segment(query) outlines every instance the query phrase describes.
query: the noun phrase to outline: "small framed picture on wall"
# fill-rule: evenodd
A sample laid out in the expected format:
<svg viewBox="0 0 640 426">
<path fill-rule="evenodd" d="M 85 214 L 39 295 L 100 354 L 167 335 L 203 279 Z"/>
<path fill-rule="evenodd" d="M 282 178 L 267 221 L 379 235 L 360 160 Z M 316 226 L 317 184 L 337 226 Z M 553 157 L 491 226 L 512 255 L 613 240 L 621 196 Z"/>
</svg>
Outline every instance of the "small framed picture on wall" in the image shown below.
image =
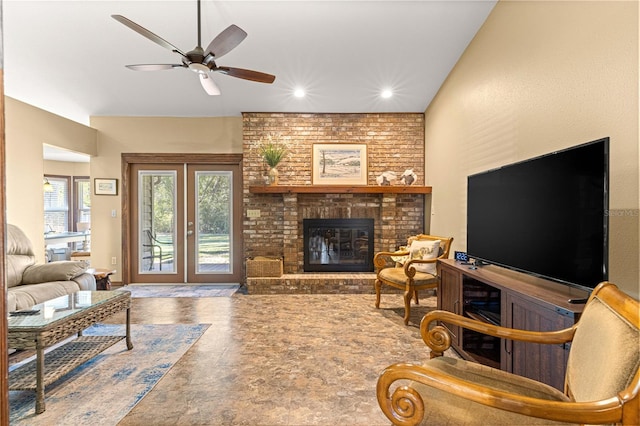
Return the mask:
<svg viewBox="0 0 640 426">
<path fill-rule="evenodd" d="M 118 195 L 118 179 L 98 178 L 94 178 L 94 195 Z"/>
</svg>

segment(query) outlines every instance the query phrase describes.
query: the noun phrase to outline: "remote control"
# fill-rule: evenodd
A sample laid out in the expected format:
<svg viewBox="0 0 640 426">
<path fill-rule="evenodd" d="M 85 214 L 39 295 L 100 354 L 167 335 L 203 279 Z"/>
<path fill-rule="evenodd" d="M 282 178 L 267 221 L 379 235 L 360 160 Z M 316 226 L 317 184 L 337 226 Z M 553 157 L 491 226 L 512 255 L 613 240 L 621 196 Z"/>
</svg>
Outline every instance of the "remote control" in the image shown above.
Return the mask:
<svg viewBox="0 0 640 426">
<path fill-rule="evenodd" d="M 10 312 L 10 315 L 13 316 L 25 316 L 38 315 L 40 311 L 41 310 L 23 310 L 21 311 L 16 311 Z"/>
</svg>

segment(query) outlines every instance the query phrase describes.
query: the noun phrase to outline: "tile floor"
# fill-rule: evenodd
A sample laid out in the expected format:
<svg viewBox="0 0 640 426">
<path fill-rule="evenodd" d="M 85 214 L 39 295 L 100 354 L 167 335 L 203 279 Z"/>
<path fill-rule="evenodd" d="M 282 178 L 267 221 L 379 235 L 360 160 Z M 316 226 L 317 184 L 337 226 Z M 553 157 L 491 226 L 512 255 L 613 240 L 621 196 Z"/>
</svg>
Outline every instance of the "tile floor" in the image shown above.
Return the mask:
<svg viewBox="0 0 640 426">
<path fill-rule="evenodd" d="M 374 295 L 249 295 L 237 294 L 232 297 L 200 298 L 135 298 L 132 305 L 132 323 L 212 323 L 205 333 L 155 387 L 118 425 L 390 425 L 378 406 L 375 393 L 376 381 L 381 370 L 392 363 L 401 362 L 420 363 L 428 358 L 428 349 L 420 337 L 418 324 L 425 312 L 435 308 L 435 298 L 426 293 L 422 297 L 420 306 L 413 308 L 410 326 L 404 326 L 402 298 L 399 294 L 383 294 L 381 309 L 374 309 Z M 124 312 L 111 318 L 112 323 L 124 323 Z"/>
</svg>

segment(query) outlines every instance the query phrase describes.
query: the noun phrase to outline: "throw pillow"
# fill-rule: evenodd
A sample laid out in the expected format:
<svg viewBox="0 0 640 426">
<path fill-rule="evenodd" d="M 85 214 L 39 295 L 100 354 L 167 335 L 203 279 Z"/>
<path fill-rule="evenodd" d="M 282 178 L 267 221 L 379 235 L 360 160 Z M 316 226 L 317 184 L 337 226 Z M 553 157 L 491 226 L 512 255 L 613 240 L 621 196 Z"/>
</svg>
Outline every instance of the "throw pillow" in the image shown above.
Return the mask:
<svg viewBox="0 0 640 426">
<path fill-rule="evenodd" d="M 410 249 L 410 259 L 420 259 L 424 260 L 437 258 L 440 253 L 440 240 L 417 240 L 412 242 Z M 436 275 L 436 262 L 432 263 L 426 264 L 413 263 L 412 266 L 418 271 Z"/>
<path fill-rule="evenodd" d="M 68 281 L 80 275 L 86 271 L 88 267 L 87 261 L 58 261 L 49 263 L 34 265 L 27 268 L 23 274 L 22 281 L 23 284 L 35 284 L 56 281 Z"/>
<path fill-rule="evenodd" d="M 390 256 L 393 261 L 400 265 L 403 265 L 406 260 L 408 259 L 408 255 L 400 255 L 396 256 Z M 409 247 L 401 246 L 400 246 L 398 250 L 394 253 L 405 253 L 409 251 Z"/>
</svg>

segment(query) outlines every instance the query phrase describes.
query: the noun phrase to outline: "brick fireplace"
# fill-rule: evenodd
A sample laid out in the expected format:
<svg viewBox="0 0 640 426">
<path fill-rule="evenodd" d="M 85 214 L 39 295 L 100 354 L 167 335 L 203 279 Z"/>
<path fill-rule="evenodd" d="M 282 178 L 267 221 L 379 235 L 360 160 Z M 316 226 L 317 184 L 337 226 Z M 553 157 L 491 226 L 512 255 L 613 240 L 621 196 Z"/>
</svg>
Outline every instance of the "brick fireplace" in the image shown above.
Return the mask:
<svg viewBox="0 0 640 426">
<path fill-rule="evenodd" d="M 304 272 L 303 219 L 372 218 L 374 223 L 373 238 L 373 252 L 392 249 L 405 244 L 407 236 L 423 232 L 424 228 L 426 191 L 419 189 L 424 187 L 424 114 L 299 114 L 245 113 L 243 117 L 243 156 L 244 252 L 246 257 L 264 256 L 281 257 L 284 261 L 284 276 L 280 278 L 247 278 L 248 293 L 372 293 L 375 273 L 351 273 Z M 311 183 L 310 157 L 314 143 L 366 143 L 368 152 L 368 187 L 314 187 Z M 288 146 L 289 155 L 278 167 L 280 178 L 278 187 L 264 187 L 265 177 L 268 169 L 256 151 L 262 138 L 277 132 Z M 399 174 L 410 167 L 417 174 L 418 180 L 413 187 L 378 187 L 375 178 L 384 171 L 393 171 Z M 260 217 L 248 217 L 247 211 L 257 212 Z"/>
</svg>

